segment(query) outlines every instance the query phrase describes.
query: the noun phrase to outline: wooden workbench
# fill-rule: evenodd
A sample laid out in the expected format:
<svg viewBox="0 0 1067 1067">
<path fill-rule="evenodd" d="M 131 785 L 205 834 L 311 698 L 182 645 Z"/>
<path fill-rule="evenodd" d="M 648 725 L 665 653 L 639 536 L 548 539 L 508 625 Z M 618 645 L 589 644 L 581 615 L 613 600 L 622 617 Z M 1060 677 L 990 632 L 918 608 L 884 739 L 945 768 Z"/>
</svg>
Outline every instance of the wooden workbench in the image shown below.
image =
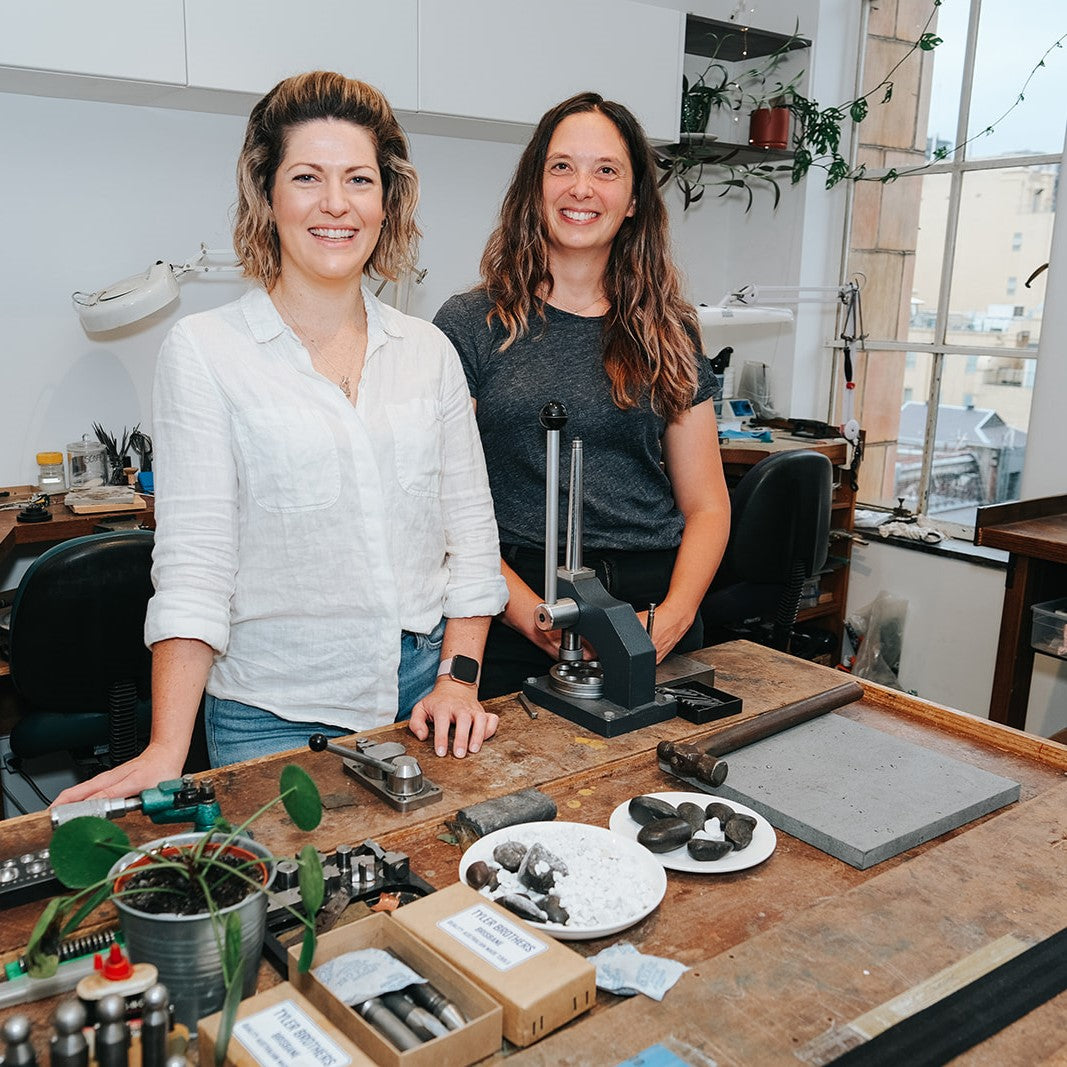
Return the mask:
<svg viewBox="0 0 1067 1067">
<path fill-rule="evenodd" d="M 989 711 L 990 720 L 1025 729 L 1034 657 L 1031 636 L 1032 608 L 1034 604 L 1067 596 L 1067 495 L 981 507 L 977 509 L 974 543 L 1010 552 Z"/>
<path fill-rule="evenodd" d="M 618 940 L 630 941 L 645 952 L 677 959 L 691 967 L 661 1003 L 600 993 L 595 1010 L 528 1049 L 507 1055 L 509 1065 L 614 1064 L 659 1041 L 676 1049 L 695 1048 L 721 1065 L 798 1064 L 797 1052 L 831 1041 L 848 1022 L 921 985 L 942 969 L 965 960 L 969 966 L 1005 939 L 1040 941 L 1067 925 L 1067 841 L 1065 835 L 1067 747 L 864 682 L 864 698 L 837 713 L 1020 782 L 1020 802 L 869 869 L 859 871 L 779 831 L 775 854 L 754 869 L 720 876 L 669 873 L 666 897 L 649 918 L 613 938 L 569 944 L 587 956 Z M 410 855 L 412 870 L 438 888 L 456 880 L 461 850 L 443 839 L 446 819 L 462 806 L 536 784 L 555 798 L 561 819 L 605 825 L 616 804 L 639 793 L 680 787 L 656 766 L 655 745 L 664 738 L 705 736 L 720 726 L 695 727 L 678 719 L 613 739 L 600 738 L 544 711 L 533 722 L 511 697 L 493 703 L 503 718 L 499 734 L 473 759 L 437 759 L 399 727 L 384 728 L 420 756 L 426 775 L 445 789 L 442 803 L 401 815 L 379 802 L 346 777 L 336 756 L 303 752 L 226 767 L 213 774 L 225 816 L 237 822 L 275 792 L 278 769 L 292 758 L 313 773 L 329 806 L 313 841 L 323 851 L 369 838 Z M 716 685 L 743 697 L 745 718 L 841 685 L 846 675 L 744 642 L 704 650 L 692 657 L 717 668 Z M 1059 996 L 961 1058 L 961 1063 L 1038 1064 L 1067 1046 L 1067 996 Z M 46 815 L 0 822 L 0 856 L 45 845 L 50 834 Z M 280 855 L 295 851 L 308 840 L 273 812 L 256 824 L 257 837 Z M 0 953 L 16 955 L 41 905 L 28 905 L 6 912 L 0 925 Z M 163 835 L 160 828 L 133 814 L 122 823 L 136 843 Z M 38 1050 L 45 1048 L 52 1004 L 31 1005 Z M 280 980 L 264 965 L 261 986 Z"/>
</svg>

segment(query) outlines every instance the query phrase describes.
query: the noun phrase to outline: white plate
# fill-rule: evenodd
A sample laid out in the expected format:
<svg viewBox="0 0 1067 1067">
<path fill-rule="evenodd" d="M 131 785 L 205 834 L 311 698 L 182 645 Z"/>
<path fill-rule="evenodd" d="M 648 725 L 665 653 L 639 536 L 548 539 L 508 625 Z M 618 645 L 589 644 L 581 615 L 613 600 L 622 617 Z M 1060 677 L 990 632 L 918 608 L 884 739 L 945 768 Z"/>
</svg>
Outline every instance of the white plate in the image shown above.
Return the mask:
<svg viewBox="0 0 1067 1067">
<path fill-rule="evenodd" d="M 647 795 L 675 805 L 688 801 L 706 808 L 709 803 L 717 801 L 727 804 L 736 812 L 754 817 L 757 821 L 750 844 L 744 850 L 731 852 L 717 860 L 699 861 L 690 856 L 685 846 L 662 854 L 648 853 L 667 869 L 693 873 L 727 873 L 746 869 L 761 863 L 772 854 L 776 846 L 776 833 L 767 820 L 755 811 L 731 799 L 698 792 L 658 792 Z M 611 830 L 636 842 L 641 826 L 628 813 L 629 799 L 614 810 L 609 820 Z"/>
<path fill-rule="evenodd" d="M 602 937 L 624 930 L 642 920 L 658 906 L 666 890 L 666 875 L 656 857 L 629 836 L 620 835 L 602 827 L 577 823 L 549 821 L 520 824 L 490 833 L 470 846 L 462 856 L 459 869 L 460 880 L 465 883 L 467 867 L 480 859 L 495 867 L 492 850 L 506 841 L 517 841 L 527 845 L 539 842 L 565 862 L 573 879 L 588 876 L 607 888 L 618 885 L 627 910 L 623 913 L 616 911 L 612 919 L 583 925 L 563 925 L 556 923 L 529 923 L 530 927 L 562 940 L 581 940 Z M 612 864 L 624 865 L 630 873 L 623 882 L 619 877 L 612 877 Z M 562 899 L 565 904 L 567 886 L 564 880 Z M 643 891 L 634 890 L 643 885 Z"/>
</svg>

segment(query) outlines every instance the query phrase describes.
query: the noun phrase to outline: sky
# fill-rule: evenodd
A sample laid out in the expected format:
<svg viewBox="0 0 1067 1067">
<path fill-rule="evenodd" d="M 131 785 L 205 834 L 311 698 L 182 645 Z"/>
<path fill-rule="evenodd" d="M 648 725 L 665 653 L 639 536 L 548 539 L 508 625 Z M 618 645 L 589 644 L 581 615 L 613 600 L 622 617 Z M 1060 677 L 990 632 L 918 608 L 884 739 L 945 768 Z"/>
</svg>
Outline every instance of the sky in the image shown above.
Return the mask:
<svg viewBox="0 0 1067 1067">
<path fill-rule="evenodd" d="M 1045 66 L 1036 72 L 1027 88 L 1024 101 L 1001 122 L 996 121 L 1016 101 L 1031 71 L 1052 43 L 1067 34 L 1067 0 L 982 0 L 980 25 L 969 135 L 995 124 L 994 133 L 980 136 L 968 148 L 968 159 L 1019 152 L 1061 153 L 1067 124 L 1067 40 L 1045 58 Z M 944 39 L 934 52 L 934 72 L 929 134 L 955 145 L 956 120 L 970 0 L 944 0 L 938 11 L 936 34 Z"/>
</svg>

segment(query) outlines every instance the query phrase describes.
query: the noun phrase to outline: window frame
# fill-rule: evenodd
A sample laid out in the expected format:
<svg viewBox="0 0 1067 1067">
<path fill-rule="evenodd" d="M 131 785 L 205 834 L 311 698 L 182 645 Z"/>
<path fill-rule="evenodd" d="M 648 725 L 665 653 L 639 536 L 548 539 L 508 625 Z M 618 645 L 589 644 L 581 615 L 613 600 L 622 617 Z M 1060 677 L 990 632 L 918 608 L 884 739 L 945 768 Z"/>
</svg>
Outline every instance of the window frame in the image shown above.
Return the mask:
<svg viewBox="0 0 1067 1067">
<path fill-rule="evenodd" d="M 928 176 L 948 173 L 950 180 L 945 222 L 945 237 L 938 289 L 938 301 L 931 341 L 897 340 L 867 336 L 862 347 L 871 352 L 927 353 L 931 358 L 930 383 L 926 396 L 927 416 L 922 447 L 922 461 L 918 492 L 917 514 L 926 515 L 932 487 L 937 423 L 945 358 L 949 356 L 987 356 L 1001 354 L 987 345 L 947 344 L 951 289 L 956 260 L 956 247 L 965 176 L 971 173 L 1061 165 L 1062 152 L 967 159 L 967 136 L 976 61 L 982 0 L 970 0 L 954 149 L 950 157 L 924 165 L 917 173 L 900 175 L 894 181 L 921 181 Z M 843 403 L 842 342 L 834 342 L 834 363 L 829 411 L 830 422 Z M 844 247 L 847 263 L 853 254 L 853 210 L 854 185 L 850 183 Z M 975 526 L 938 519 L 938 524 L 952 536 L 972 540 Z M 859 30 L 860 79 L 869 39 L 869 1 Z M 860 127 L 854 127 L 851 148 L 854 163 L 861 141 Z M 1012 358 L 1037 361 L 1036 351 L 1012 351 Z M 888 170 L 868 170 L 866 177 L 875 181 Z M 857 500 L 858 506 L 879 509 L 886 505 Z"/>
</svg>

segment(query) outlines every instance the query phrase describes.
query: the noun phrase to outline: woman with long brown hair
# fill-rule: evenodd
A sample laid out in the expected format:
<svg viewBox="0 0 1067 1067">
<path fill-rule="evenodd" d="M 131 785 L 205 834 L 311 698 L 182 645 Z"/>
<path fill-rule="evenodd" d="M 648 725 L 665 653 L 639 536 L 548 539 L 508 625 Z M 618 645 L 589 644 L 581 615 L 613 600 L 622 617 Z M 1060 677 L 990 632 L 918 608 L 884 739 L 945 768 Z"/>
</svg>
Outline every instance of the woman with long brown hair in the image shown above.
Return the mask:
<svg viewBox="0 0 1067 1067">
<path fill-rule="evenodd" d="M 481 692 L 483 698 L 514 691 L 528 675 L 543 674 L 557 656 L 559 633 L 538 631 L 534 619 L 544 576 L 544 434 L 537 417 L 546 401 L 561 400 L 570 412 L 562 439 L 582 438 L 585 458 L 584 529 L 585 564 L 595 568 L 610 592 L 640 609 L 656 603 L 653 637 L 658 658 L 702 645 L 699 606 L 722 557 L 729 530 L 729 502 L 718 449 L 710 366 L 699 350 L 698 323 L 670 255 L 668 217 L 658 189 L 653 155 L 638 120 L 624 106 L 587 91 L 563 102 L 543 116 L 521 158 L 482 258 L 480 286 L 450 299 L 434 319 L 459 350 L 476 408 L 501 540 L 502 569 L 510 590 L 506 612 L 489 629 Z"/>
</svg>

